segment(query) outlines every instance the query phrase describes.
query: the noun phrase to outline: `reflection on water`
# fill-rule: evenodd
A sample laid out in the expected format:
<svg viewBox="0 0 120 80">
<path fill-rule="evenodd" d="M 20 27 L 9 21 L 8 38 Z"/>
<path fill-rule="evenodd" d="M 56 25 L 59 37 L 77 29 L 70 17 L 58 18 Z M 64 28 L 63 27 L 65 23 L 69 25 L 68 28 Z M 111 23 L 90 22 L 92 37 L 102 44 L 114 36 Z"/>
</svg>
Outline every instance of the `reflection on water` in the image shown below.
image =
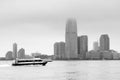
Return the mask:
<svg viewBox="0 0 120 80">
<path fill-rule="evenodd" d="M 119 80 L 120 78 L 120 61 L 54 61 L 50 63 L 49 63 L 45 66 L 21 66 L 15 67 L 11 66 L 11 62 L 7 61 L 8 62 L 0 62 L 0 80 Z"/>
</svg>

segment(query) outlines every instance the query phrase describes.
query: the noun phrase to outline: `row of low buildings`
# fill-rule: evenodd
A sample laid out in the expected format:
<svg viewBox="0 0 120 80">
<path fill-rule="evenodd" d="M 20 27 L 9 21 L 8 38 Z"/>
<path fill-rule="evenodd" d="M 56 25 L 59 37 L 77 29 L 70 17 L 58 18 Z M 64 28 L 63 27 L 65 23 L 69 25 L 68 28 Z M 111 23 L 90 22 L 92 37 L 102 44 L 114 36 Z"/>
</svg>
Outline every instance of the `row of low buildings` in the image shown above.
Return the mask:
<svg viewBox="0 0 120 80">
<path fill-rule="evenodd" d="M 113 50 L 110 50 L 110 40 L 108 35 L 107 34 L 103 34 L 100 36 L 99 43 L 98 42 L 98 41 L 93 43 L 93 47 L 94 49 L 90 51 L 88 51 L 88 39 L 87 35 L 78 36 L 77 33 L 77 23 L 75 19 L 68 19 L 67 23 L 66 24 L 65 40 L 65 42 L 56 42 L 54 45 L 54 58 L 57 59 L 61 59 L 59 60 L 64 59 L 79 59 L 83 60 L 88 59 L 98 59 L 96 60 L 103 59 L 120 59 L 120 54 Z"/>
<path fill-rule="evenodd" d="M 99 51 L 92 50 L 86 53 L 86 59 L 89 60 L 119 60 L 120 58 L 120 53 L 115 52 L 117 51 L 111 50 L 105 51 L 97 50 Z"/>
</svg>

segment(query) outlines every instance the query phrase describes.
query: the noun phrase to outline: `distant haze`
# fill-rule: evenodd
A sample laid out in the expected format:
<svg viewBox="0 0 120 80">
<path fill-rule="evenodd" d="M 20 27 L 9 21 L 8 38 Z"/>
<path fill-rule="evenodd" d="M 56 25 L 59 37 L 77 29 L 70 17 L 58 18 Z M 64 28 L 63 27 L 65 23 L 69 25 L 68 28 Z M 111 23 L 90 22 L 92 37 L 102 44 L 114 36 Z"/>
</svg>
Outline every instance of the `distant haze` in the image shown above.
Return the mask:
<svg viewBox="0 0 120 80">
<path fill-rule="evenodd" d="M 66 20 L 69 18 L 76 18 L 77 21 L 78 35 L 88 35 L 89 45 L 89 50 L 92 49 L 93 43 L 93 41 L 99 40 L 100 35 L 103 34 L 108 34 L 110 38 L 110 48 L 116 50 L 120 52 L 120 4 L 120 0 L 0 0 L 0 56 L 4 56 L 5 55 L 7 51 L 12 50 L 12 46 L 15 41 L 18 45 L 18 49 L 21 48 L 25 48 L 26 52 L 26 54 L 29 54 L 33 52 L 39 52 L 45 54 L 49 54 L 47 55 L 53 54 L 53 43 L 61 41 L 65 41 L 65 34 Z"/>
</svg>

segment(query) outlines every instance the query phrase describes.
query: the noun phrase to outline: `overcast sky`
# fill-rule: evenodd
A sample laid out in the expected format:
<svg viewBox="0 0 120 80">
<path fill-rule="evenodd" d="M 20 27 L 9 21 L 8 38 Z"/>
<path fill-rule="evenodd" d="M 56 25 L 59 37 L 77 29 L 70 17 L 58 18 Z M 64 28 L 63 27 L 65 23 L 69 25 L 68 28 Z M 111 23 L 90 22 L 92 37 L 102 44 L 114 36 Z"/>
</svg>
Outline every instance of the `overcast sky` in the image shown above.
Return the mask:
<svg viewBox="0 0 120 80">
<path fill-rule="evenodd" d="M 76 18 L 77 22 L 78 30 L 78 35 L 88 35 L 89 43 L 89 50 L 92 49 L 93 45 L 93 41 L 99 40 L 100 35 L 103 34 L 108 34 L 110 38 L 110 48 L 113 49 L 118 50 L 116 51 L 120 52 L 120 6 L 120 0 L 0 0 L 0 52 L 0 56 L 4 56 L 5 55 L 7 51 L 12 50 L 12 45 L 15 41 L 18 45 L 18 49 L 23 48 L 25 48 L 26 52 L 26 54 L 29 54 L 33 52 L 40 52 L 44 54 L 53 54 L 53 46 L 55 42 L 64 41 L 65 41 L 65 30 L 66 20 L 69 18 Z"/>
</svg>

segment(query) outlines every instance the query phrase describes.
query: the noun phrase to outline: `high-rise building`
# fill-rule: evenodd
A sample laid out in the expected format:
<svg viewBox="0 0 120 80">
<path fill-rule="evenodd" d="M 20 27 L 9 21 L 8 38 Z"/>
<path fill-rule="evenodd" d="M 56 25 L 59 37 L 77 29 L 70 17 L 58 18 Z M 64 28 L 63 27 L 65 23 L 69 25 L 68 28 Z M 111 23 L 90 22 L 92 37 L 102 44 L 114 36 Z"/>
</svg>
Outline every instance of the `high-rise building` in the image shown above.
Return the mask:
<svg viewBox="0 0 120 80">
<path fill-rule="evenodd" d="M 88 37 L 85 35 L 78 37 L 78 54 L 80 59 L 85 59 L 86 58 L 86 54 L 88 51 Z"/>
<path fill-rule="evenodd" d="M 58 59 L 59 57 L 59 46 L 58 48 L 59 43 L 57 41 L 54 45 L 54 55 L 55 59 Z"/>
<path fill-rule="evenodd" d="M 55 59 L 66 59 L 65 56 L 66 56 L 65 53 L 65 43 L 63 42 L 56 42 L 54 45 L 54 51 Z"/>
<path fill-rule="evenodd" d="M 77 59 L 78 57 L 78 52 L 77 48 L 78 50 L 77 46 L 78 48 L 77 43 L 77 23 L 75 19 L 68 19 L 66 26 L 66 30 L 65 39 L 66 43 L 65 41 L 65 48 L 66 58 L 69 59 Z"/>
<path fill-rule="evenodd" d="M 102 36 L 101 34 L 100 41 L 100 50 L 104 51 L 108 51 L 109 49 L 110 44 L 109 43 L 109 36 L 107 34 L 103 34 Z"/>
<path fill-rule="evenodd" d="M 16 59 L 17 57 L 17 44 L 15 42 L 13 45 L 13 58 Z"/>
<path fill-rule="evenodd" d="M 65 42 L 59 42 L 59 54 L 61 59 L 66 59 L 65 50 Z"/>
<path fill-rule="evenodd" d="M 93 43 L 93 49 L 94 51 L 98 51 L 99 50 L 99 46 L 97 41 Z"/>
<path fill-rule="evenodd" d="M 18 58 L 20 59 L 24 59 L 25 57 L 25 49 L 21 48 L 18 52 Z"/>
</svg>

